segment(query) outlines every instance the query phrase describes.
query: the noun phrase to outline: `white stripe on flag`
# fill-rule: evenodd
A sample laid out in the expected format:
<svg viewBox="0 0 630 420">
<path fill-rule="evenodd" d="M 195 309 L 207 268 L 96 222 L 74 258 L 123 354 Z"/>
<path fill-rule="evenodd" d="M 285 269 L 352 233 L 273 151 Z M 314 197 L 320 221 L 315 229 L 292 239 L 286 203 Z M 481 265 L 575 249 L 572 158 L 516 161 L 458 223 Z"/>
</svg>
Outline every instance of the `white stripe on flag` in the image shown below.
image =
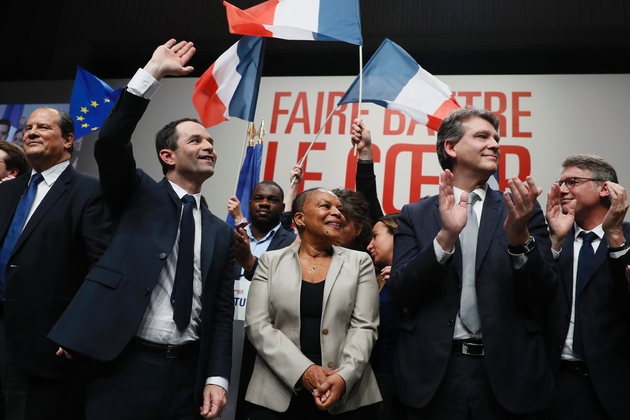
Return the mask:
<svg viewBox="0 0 630 420">
<path fill-rule="evenodd" d="M 442 82 L 419 67 L 418 72 L 406 84 L 396 98 L 394 102 L 413 109 L 420 110 L 426 114 L 433 115 L 440 107 L 444 102 L 450 98 L 451 92 L 447 85 Z M 428 85 L 434 89 L 427 89 Z"/>
<path fill-rule="evenodd" d="M 224 116 L 229 120 L 229 107 L 230 101 L 242 78 L 235 70 L 240 61 L 237 53 L 238 43 L 237 42 L 218 58 L 214 65 L 213 73 L 213 77 L 218 85 L 217 94 L 221 101 L 225 105 L 226 109 Z"/>
<path fill-rule="evenodd" d="M 290 26 L 300 28 L 314 32 L 318 32 L 318 25 L 320 4 L 319 0 L 291 0 L 287 1 L 281 1 L 276 5 L 273 26 Z"/>
</svg>

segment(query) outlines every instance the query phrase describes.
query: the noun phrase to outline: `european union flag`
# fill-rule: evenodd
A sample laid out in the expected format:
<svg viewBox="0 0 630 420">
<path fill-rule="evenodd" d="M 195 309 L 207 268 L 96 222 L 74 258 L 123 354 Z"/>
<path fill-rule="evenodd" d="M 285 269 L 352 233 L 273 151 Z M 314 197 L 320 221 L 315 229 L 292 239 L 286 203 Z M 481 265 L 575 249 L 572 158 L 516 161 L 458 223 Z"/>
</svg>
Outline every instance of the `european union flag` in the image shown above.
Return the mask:
<svg viewBox="0 0 630 420">
<path fill-rule="evenodd" d="M 99 130 L 122 91 L 122 88 L 114 90 L 104 82 L 95 76 L 78 66 L 70 104 L 70 112 L 75 124 L 75 139 L 95 131 Z"/>
</svg>

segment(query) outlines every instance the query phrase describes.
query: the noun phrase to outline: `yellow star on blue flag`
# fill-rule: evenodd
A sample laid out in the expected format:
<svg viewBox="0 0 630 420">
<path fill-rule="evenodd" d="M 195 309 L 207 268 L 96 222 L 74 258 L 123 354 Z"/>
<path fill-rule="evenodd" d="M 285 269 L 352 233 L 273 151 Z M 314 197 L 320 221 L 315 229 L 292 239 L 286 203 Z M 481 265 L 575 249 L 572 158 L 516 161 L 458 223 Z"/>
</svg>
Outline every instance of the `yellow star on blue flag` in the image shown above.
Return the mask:
<svg viewBox="0 0 630 420">
<path fill-rule="evenodd" d="M 77 65 L 77 71 L 70 104 L 70 113 L 73 119 L 77 123 L 75 126 L 75 139 L 99 129 L 107 117 L 111 109 L 122 92 L 122 88 L 115 90 L 98 78 Z"/>
</svg>

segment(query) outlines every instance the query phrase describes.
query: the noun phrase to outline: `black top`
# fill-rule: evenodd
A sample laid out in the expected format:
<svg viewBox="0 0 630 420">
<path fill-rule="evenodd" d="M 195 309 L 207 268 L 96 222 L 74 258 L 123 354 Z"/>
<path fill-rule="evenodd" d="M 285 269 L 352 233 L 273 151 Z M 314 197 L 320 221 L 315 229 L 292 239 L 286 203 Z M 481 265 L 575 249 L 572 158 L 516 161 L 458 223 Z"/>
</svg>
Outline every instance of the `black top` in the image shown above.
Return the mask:
<svg viewBox="0 0 630 420">
<path fill-rule="evenodd" d="M 323 297 L 325 281 L 317 283 L 312 283 L 302 280 L 300 300 L 300 314 L 301 320 L 300 343 L 302 353 L 310 359 L 314 364 L 321 365 L 321 344 L 320 337 Z"/>
</svg>

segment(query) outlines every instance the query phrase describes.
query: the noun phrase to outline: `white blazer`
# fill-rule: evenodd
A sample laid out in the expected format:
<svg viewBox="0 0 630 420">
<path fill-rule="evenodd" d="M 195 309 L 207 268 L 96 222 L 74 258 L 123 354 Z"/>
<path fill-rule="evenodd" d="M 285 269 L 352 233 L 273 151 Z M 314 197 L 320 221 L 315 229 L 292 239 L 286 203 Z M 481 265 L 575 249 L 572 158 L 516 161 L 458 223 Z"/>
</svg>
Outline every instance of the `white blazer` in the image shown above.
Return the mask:
<svg viewBox="0 0 630 420">
<path fill-rule="evenodd" d="M 258 353 L 253 373 L 246 395 L 247 401 L 282 413 L 288 409 L 292 395 L 301 388 L 301 376 L 312 363 L 300 350 L 300 315 L 301 269 L 298 253 L 300 243 L 281 250 L 265 252 L 259 259 L 259 264 L 250 286 L 246 311 L 245 327 L 248 336 Z M 377 329 L 379 322 L 379 293 L 372 262 L 367 253 L 333 246 L 333 253 L 324 288 L 323 307 L 320 335 L 323 367 L 339 370 L 338 374 L 346 381 L 346 391 L 340 402 L 328 410 L 333 414 L 337 414 L 381 401 L 379 389 L 369 362 L 370 355 L 378 334 Z"/>
</svg>

